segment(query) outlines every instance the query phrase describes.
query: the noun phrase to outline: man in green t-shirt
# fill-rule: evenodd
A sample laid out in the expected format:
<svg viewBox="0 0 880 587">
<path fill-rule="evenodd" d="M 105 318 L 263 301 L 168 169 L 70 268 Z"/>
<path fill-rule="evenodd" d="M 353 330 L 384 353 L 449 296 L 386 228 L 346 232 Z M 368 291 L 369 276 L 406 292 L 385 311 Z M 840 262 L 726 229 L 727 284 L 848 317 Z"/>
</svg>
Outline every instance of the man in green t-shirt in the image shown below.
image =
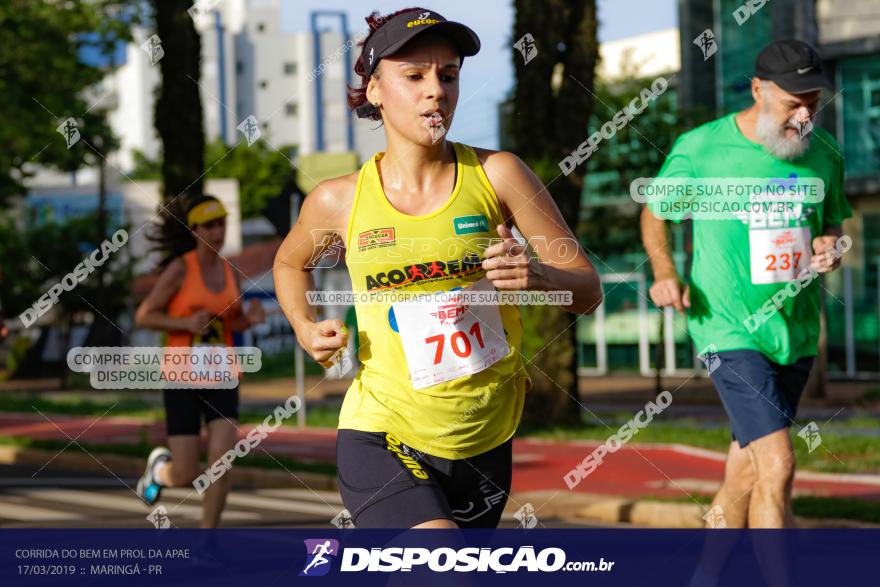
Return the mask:
<svg viewBox="0 0 880 587">
<path fill-rule="evenodd" d="M 713 516 L 722 515 L 727 527 L 783 527 L 791 525 L 791 488 L 795 464 L 789 431 L 817 349 L 820 307 L 819 274 L 835 269 L 852 240 L 842 235 L 841 222 L 852 213 L 843 193 L 843 156 L 831 135 L 811 124 L 820 107 L 821 89 L 832 87 L 822 72 L 819 57 L 809 45 L 798 41 L 777 41 L 765 48 L 758 57 L 751 89 L 755 102 L 750 108 L 706 124 L 680 136 L 651 187 L 662 198 L 648 198 L 641 220 L 643 241 L 656 278 L 649 294 L 656 305 L 687 312 L 689 331 L 704 360 L 730 420 L 734 440 L 730 445 L 723 484 L 713 503 Z M 679 221 L 689 214 L 693 219 L 693 248 L 690 284 L 683 285 L 670 256 L 665 220 Z"/>
</svg>

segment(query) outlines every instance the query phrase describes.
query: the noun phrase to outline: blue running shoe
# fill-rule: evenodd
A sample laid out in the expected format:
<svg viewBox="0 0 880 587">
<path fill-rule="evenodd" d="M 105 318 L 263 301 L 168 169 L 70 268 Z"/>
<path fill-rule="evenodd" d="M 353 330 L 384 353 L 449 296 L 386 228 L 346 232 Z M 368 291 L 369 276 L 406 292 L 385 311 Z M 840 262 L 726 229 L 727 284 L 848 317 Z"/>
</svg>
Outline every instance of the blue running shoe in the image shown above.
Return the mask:
<svg viewBox="0 0 880 587">
<path fill-rule="evenodd" d="M 159 461 L 171 461 L 171 451 L 164 447 L 157 447 L 149 455 L 146 467 L 144 472 L 138 481 L 136 490 L 137 494 L 146 504 L 151 506 L 158 501 L 162 487 L 155 479 L 153 475 L 154 467 Z"/>
</svg>

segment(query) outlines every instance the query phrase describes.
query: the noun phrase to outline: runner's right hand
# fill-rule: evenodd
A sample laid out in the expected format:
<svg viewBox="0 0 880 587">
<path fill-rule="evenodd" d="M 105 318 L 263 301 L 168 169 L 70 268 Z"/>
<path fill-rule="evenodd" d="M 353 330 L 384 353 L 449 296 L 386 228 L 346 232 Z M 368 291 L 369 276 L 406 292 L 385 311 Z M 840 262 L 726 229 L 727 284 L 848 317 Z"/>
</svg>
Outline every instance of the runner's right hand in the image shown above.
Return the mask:
<svg viewBox="0 0 880 587">
<path fill-rule="evenodd" d="M 206 309 L 201 309 L 196 312 L 185 319 L 186 321 L 186 330 L 194 334 L 201 335 L 208 333 L 208 325 L 211 319 L 211 315 Z"/>
<path fill-rule="evenodd" d="M 322 366 L 328 369 L 333 363 L 332 358 L 339 350 L 347 346 L 348 340 L 348 332 L 343 321 L 336 319 L 319 322 L 312 324 L 303 342 L 306 350 L 312 358 Z"/>
<path fill-rule="evenodd" d="M 649 291 L 650 296 L 655 305 L 662 308 L 664 307 L 673 306 L 678 312 L 683 313 L 685 308 L 690 308 L 689 285 L 682 288 L 682 284 L 678 278 L 666 278 L 654 282 Z"/>
</svg>

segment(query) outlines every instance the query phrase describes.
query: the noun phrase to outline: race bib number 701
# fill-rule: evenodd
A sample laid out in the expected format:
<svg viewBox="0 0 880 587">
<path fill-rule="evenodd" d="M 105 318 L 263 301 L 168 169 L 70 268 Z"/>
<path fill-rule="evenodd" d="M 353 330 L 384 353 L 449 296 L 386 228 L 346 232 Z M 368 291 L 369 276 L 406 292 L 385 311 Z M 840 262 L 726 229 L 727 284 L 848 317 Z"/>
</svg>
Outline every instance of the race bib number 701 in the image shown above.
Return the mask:
<svg viewBox="0 0 880 587">
<path fill-rule="evenodd" d="M 417 301 L 397 302 L 393 308 L 414 389 L 419 389 L 483 371 L 508 354 L 509 349 L 497 305 L 468 305 L 456 291 L 420 297 Z M 469 291 L 495 290 L 490 281 L 485 278 L 465 289 Z"/>
</svg>

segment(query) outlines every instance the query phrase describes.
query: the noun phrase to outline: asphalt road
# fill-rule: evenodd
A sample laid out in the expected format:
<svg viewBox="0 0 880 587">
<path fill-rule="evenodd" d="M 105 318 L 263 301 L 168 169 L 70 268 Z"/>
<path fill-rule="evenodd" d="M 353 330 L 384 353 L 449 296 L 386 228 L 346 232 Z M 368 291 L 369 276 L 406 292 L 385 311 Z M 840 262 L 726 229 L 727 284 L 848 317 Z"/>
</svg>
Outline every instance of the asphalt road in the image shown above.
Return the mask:
<svg viewBox="0 0 880 587">
<path fill-rule="evenodd" d="M 72 472 L 46 467 L 35 476 L 36 467 L 0 465 L 0 528 L 151 528 L 155 526 L 149 517 L 154 511 L 139 500 L 134 491 L 137 479 Z M 277 528 L 284 527 L 313 527 L 332 528 L 331 521 L 344 509 L 339 494 L 333 491 L 316 491 L 298 488 L 275 489 L 233 489 L 228 499 L 222 522 L 223 527 Z M 163 506 L 172 527 L 197 528 L 201 513 L 201 498 L 194 490 L 172 488 L 163 490 L 162 498 L 156 506 Z M 539 522 L 539 527 L 582 527 L 597 526 L 543 518 Z M 501 527 L 519 527 L 520 523 L 511 513 L 506 513 Z"/>
</svg>

